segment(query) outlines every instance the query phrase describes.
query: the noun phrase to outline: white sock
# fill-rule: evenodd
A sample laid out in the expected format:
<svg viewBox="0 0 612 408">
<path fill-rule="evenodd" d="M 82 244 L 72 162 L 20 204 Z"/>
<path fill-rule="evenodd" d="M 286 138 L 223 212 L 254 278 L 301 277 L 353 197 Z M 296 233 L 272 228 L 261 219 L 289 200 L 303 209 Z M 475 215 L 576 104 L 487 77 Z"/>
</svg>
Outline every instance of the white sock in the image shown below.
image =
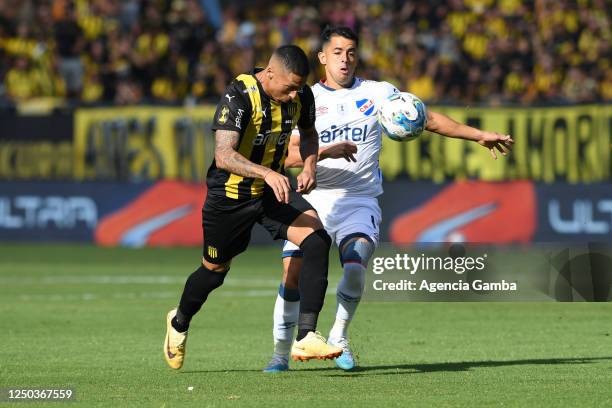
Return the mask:
<svg viewBox="0 0 612 408">
<path fill-rule="evenodd" d="M 294 337 L 294 329 L 297 325 L 300 301 L 287 301 L 279 294 L 276 299 L 273 316 L 274 355 L 281 357 L 288 358 L 291 349 L 291 345 Z"/>
<path fill-rule="evenodd" d="M 362 295 L 364 289 L 366 268 L 362 265 L 358 263 L 344 263 L 344 274 L 337 288 L 337 305 L 335 322 L 329 334 L 329 339 L 338 339 L 342 337 L 347 337 L 348 325 L 353 318 Z"/>
</svg>

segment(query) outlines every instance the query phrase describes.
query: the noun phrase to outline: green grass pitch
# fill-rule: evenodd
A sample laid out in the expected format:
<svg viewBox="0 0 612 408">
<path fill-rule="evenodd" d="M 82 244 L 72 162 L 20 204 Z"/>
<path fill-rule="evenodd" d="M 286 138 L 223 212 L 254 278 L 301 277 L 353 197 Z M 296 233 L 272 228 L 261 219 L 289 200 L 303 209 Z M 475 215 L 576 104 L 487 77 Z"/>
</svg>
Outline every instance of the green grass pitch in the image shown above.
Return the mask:
<svg viewBox="0 0 612 408">
<path fill-rule="evenodd" d="M 176 304 L 186 277 L 198 264 L 200 249 L 106 249 L 87 246 L 0 245 L 0 326 L 3 346 L 0 350 L 0 387 L 37 388 L 75 388 L 78 406 L 214 407 L 218 406 L 345 407 L 363 406 L 484 407 L 499 406 L 522 407 L 612 407 L 612 303 L 362 303 L 352 326 L 351 337 L 362 368 L 353 372 L 341 372 L 330 362 L 292 363 L 290 373 L 262 374 L 272 349 L 271 316 L 281 267 L 278 248 L 251 248 L 235 260 L 225 285 L 214 293 L 192 323 L 185 366 L 179 372 L 167 368 L 161 355 L 166 312 Z M 318 326 L 326 336 L 332 320 L 336 298 L 329 294 Z M 330 276 L 330 294 L 338 281 L 340 270 L 334 251 Z M 0 406 L 58 406 L 58 403 L 4 404 Z"/>
</svg>

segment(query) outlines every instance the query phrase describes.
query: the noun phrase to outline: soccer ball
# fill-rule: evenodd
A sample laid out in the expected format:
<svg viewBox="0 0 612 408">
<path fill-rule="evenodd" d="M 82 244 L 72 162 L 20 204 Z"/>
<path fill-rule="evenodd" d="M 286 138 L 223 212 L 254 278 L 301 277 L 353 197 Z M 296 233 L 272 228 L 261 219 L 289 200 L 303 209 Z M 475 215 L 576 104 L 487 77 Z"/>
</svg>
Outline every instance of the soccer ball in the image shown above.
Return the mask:
<svg viewBox="0 0 612 408">
<path fill-rule="evenodd" d="M 412 94 L 405 92 L 391 94 L 383 103 L 378 112 L 378 120 L 385 135 L 391 139 L 397 141 L 409 141 L 418 137 L 423 131 L 426 125 L 427 118 L 425 105 L 419 98 Z"/>
</svg>

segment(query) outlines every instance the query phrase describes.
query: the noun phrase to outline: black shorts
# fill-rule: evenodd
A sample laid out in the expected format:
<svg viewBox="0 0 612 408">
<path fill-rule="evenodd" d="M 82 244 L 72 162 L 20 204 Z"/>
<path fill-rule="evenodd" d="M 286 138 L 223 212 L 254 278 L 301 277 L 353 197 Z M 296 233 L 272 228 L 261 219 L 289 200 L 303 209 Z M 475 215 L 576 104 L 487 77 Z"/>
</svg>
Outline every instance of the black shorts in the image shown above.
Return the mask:
<svg viewBox="0 0 612 408">
<path fill-rule="evenodd" d="M 287 230 L 297 217 L 306 211 L 314 208 L 298 193 L 291 190 L 289 204 L 279 203 L 272 190 L 266 185 L 262 197 L 253 199 L 240 201 L 222 196 L 208 195 L 202 211 L 203 222 L 202 220 L 204 238 L 203 253 L 204 259 L 211 263 L 218 264 L 227 262 L 248 248 L 252 228 L 256 222 L 262 225 L 269 232 L 273 239 L 287 239 Z"/>
</svg>

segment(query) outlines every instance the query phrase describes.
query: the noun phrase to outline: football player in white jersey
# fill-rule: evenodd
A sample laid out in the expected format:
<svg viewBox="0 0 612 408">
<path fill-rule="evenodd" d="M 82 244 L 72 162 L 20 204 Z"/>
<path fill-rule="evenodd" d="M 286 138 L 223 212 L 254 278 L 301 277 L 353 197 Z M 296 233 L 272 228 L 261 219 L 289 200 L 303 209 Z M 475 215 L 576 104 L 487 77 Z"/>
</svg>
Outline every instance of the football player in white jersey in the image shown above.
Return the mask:
<svg viewBox="0 0 612 408">
<path fill-rule="evenodd" d="M 378 163 L 381 142 L 381 129 L 376 117 L 377 107 L 390 95 L 399 91 L 390 83 L 366 80 L 354 76 L 358 60 L 358 37 L 349 27 L 326 28 L 322 34 L 322 49 L 317 56 L 325 69 L 325 78 L 312 87 L 316 106 L 316 128 L 319 135 L 319 160 L 317 164 L 317 188 L 305 197 L 315 208 L 328 233 L 338 246 L 344 273 L 337 287 L 337 305 L 335 322 L 329 334 L 328 342 L 343 349 L 343 353 L 335 362 L 341 369 L 349 370 L 355 367 L 355 360 L 349 346 L 347 330 L 361 298 L 365 282 L 366 267 L 378 243 L 381 211 L 376 197 L 383 193 L 381 172 Z M 288 371 L 288 360 L 294 328 L 298 324 L 299 304 L 298 285 L 301 262 L 299 247 L 287 242 L 282 250 L 284 273 L 275 305 L 273 317 L 274 354 L 264 372 Z M 446 136 L 474 141 L 489 149 L 493 158 L 497 158 L 495 150 L 504 155 L 510 150 L 514 141 L 510 136 L 481 130 L 457 122 L 442 114 L 428 110 L 426 130 Z M 302 163 L 299 148 L 299 134 L 293 134 L 285 167 L 300 167 Z"/>
</svg>

